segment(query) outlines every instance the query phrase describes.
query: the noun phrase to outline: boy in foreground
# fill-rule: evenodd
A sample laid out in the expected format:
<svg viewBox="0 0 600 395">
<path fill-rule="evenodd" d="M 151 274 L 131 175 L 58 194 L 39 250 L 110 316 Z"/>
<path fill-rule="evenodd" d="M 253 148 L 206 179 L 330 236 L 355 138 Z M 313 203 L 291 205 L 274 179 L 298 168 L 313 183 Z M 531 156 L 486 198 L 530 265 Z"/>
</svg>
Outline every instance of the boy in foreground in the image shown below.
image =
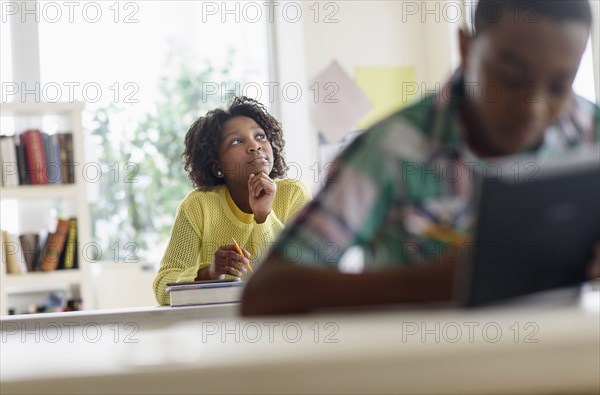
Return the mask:
<svg viewBox="0 0 600 395">
<path fill-rule="evenodd" d="M 592 20 L 589 1 L 514 1 L 480 0 L 476 11 L 474 36 L 460 32 L 461 66 L 448 85 L 435 96 L 427 98 L 377 124 L 354 142 L 336 161 L 336 169 L 321 192 L 285 232 L 247 285 L 242 300 L 242 315 L 303 312 L 315 308 L 390 303 L 414 303 L 448 301 L 453 297 L 455 271 L 462 260 L 455 254 L 440 254 L 450 243 L 466 256 L 463 241 L 470 240 L 474 219 L 469 204 L 473 190 L 470 172 L 484 168 L 498 158 L 519 153 L 550 156 L 563 150 L 597 141 L 600 134 L 600 112 L 598 107 L 573 94 L 572 85 L 588 40 Z M 363 246 L 367 271 L 357 274 L 343 273 L 336 269 L 342 254 L 352 245 Z M 598 246 L 587 270 L 590 277 L 600 273 L 600 250 Z"/>
</svg>

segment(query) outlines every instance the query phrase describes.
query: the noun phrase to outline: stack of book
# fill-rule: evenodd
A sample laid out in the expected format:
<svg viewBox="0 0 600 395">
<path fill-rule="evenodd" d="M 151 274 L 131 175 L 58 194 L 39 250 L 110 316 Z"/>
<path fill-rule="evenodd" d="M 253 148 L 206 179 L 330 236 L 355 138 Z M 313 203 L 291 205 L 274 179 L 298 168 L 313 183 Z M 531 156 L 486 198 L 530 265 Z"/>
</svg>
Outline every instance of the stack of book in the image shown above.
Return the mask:
<svg viewBox="0 0 600 395">
<path fill-rule="evenodd" d="M 6 231 L 0 231 L 3 246 L 1 259 L 5 263 L 7 274 L 19 274 L 38 271 L 49 271 L 78 268 L 77 243 L 77 218 L 59 219 L 56 229 L 53 233 L 44 232 L 36 233 L 27 233 L 15 236 Z"/>
<path fill-rule="evenodd" d="M 171 283 L 167 284 L 166 292 L 170 294 L 170 305 L 174 307 L 178 306 L 199 305 L 227 303 L 235 303 L 240 302 L 243 288 L 246 283 L 235 278 L 231 280 L 224 280 L 202 281 L 178 283 Z"/>
<path fill-rule="evenodd" d="M 0 136 L 0 152 L 2 156 L 2 186 L 53 184 L 67 184 L 75 182 L 75 175 L 73 149 L 73 133 L 58 133 L 50 135 L 37 129 L 29 129 L 16 136 Z"/>
</svg>

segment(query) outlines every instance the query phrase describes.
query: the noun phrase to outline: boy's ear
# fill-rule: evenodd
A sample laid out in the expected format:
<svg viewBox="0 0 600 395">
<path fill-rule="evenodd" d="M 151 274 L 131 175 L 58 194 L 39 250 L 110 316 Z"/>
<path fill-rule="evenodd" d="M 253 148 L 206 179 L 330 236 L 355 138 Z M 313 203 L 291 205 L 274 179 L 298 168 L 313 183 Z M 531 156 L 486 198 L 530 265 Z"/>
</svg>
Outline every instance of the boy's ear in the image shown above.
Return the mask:
<svg viewBox="0 0 600 395">
<path fill-rule="evenodd" d="M 470 43 L 471 45 L 472 35 L 463 29 L 459 29 L 458 36 L 459 34 L 459 48 L 461 60 L 461 69 L 464 70 L 467 63 L 467 58 L 468 58 Z"/>
</svg>

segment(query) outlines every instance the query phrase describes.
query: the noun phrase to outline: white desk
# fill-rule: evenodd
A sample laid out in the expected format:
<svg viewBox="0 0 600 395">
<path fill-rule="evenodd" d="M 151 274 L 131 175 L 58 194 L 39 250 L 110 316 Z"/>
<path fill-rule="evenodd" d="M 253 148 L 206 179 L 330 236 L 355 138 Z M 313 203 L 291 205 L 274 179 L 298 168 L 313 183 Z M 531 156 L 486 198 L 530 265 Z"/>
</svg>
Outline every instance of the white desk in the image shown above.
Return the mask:
<svg viewBox="0 0 600 395">
<path fill-rule="evenodd" d="M 169 306 L 156 306 L 80 311 L 57 313 L 48 313 L 6 316 L 0 317 L 0 331 L 29 330 L 41 329 L 56 325 L 67 328 L 74 325 L 82 326 L 87 325 L 122 325 L 133 324 L 140 329 L 159 327 L 187 320 L 200 319 L 208 316 L 213 317 L 229 317 L 238 315 L 239 303 L 220 304 L 201 306 L 187 306 L 173 308 Z"/>
<path fill-rule="evenodd" d="M 91 393 L 438 393 L 599 393 L 600 387 L 600 293 L 587 294 L 585 302 L 567 305 L 516 305 L 476 310 L 404 310 L 392 308 L 370 312 L 325 314 L 259 319 L 210 316 L 126 334 L 102 325 L 100 334 L 75 330 L 71 339 L 65 332 L 55 341 L 51 333 L 41 334 L 36 341 L 34 333 L 3 335 L 0 360 L 2 393 Z"/>
</svg>

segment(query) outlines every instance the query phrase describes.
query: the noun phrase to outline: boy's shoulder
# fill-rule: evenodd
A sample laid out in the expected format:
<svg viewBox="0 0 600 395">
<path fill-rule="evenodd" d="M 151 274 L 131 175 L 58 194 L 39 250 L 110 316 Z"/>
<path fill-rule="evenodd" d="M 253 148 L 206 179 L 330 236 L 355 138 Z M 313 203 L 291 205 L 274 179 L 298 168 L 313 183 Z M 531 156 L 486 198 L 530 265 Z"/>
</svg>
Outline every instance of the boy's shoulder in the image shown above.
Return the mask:
<svg viewBox="0 0 600 395">
<path fill-rule="evenodd" d="M 430 136 L 432 128 L 440 111 L 437 109 L 434 96 L 430 96 L 409 105 L 399 110 L 385 118 L 371 127 L 369 131 L 381 134 L 400 132 L 408 129 L 424 136 Z"/>
<path fill-rule="evenodd" d="M 426 157 L 429 149 L 429 142 L 432 132 L 432 125 L 435 109 L 432 99 L 426 98 L 392 114 L 372 126 L 354 140 L 342 154 L 342 160 L 348 160 L 352 157 L 360 162 L 367 161 L 375 155 L 381 155 L 387 157 L 402 158 L 413 161 L 419 161 Z M 360 152 L 368 154 L 366 159 Z"/>
</svg>

